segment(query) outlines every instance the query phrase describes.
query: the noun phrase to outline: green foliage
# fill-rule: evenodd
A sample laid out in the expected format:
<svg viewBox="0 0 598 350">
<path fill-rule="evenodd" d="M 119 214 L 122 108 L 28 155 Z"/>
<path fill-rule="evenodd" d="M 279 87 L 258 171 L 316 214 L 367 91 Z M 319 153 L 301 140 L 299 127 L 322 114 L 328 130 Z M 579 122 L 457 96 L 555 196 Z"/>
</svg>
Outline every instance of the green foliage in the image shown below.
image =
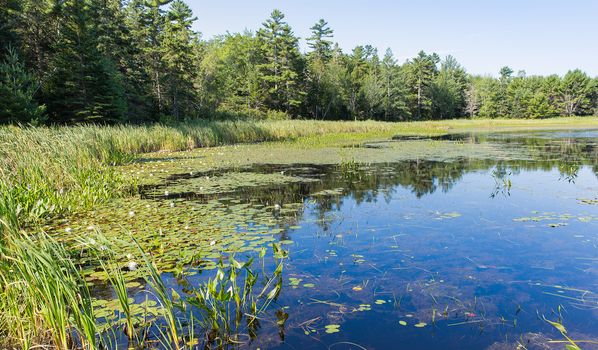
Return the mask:
<svg viewBox="0 0 598 350">
<path fill-rule="evenodd" d="M 431 116 L 433 102 L 432 95 L 433 82 L 438 72 L 437 65 L 440 59 L 436 54 L 427 55 L 424 51 L 420 51 L 417 57 L 408 62 L 405 68 L 406 78 L 406 82 L 410 90 L 409 97 L 411 108 L 411 112 L 416 120 L 429 119 Z"/>
<path fill-rule="evenodd" d="M 289 113 L 297 110 L 301 102 L 301 93 L 300 89 L 302 60 L 298 47 L 298 38 L 294 36 L 291 27 L 284 20 L 284 14 L 278 10 L 274 10 L 271 14 L 270 18 L 265 21 L 257 34 L 261 50 L 265 61 L 258 66 L 263 97 L 267 108 L 281 110 Z"/>
<path fill-rule="evenodd" d="M 39 85 L 33 74 L 27 70 L 25 66 L 20 60 L 15 50 L 9 47 L 4 61 L 0 63 L 0 122 L 9 123 L 27 123 L 38 124 L 44 121 L 45 117 L 45 107 L 38 105 L 34 97 Z"/>
<path fill-rule="evenodd" d="M 123 120 L 126 112 L 126 104 L 120 74 L 113 63 L 99 51 L 97 34 L 95 28 L 90 25 L 93 14 L 89 3 L 84 0 L 71 0 L 64 3 L 61 9 L 63 17 L 60 26 L 61 35 L 55 44 L 57 52 L 50 64 L 53 73 L 44 87 L 44 95 L 47 100 L 48 110 L 52 122 L 100 121 L 113 122 Z"/>
<path fill-rule="evenodd" d="M 281 11 L 275 9 L 256 32 L 228 33 L 204 41 L 192 28 L 197 19 L 184 0 L 68 0 L 64 1 L 4 0 L 0 12 L 0 55 L 7 55 L 9 46 L 14 47 L 19 56 L 18 65 L 12 65 L 8 74 L 18 78 L 12 87 L 7 88 L 5 73 L 3 85 L 4 102 L 2 122 L 42 122 L 40 106 L 47 106 L 47 123 L 105 123 L 173 121 L 204 118 L 269 118 L 277 113 L 277 117 L 346 120 L 374 119 L 392 121 L 441 119 L 465 117 L 485 117 L 533 118 L 558 116 L 591 115 L 598 110 L 598 81 L 576 69 L 563 76 L 527 77 L 523 70 L 516 73 L 509 67 L 502 67 L 496 76 L 471 77 L 451 55 L 443 60 L 436 54 L 423 52 L 402 64 L 398 63 L 389 49 L 381 56 L 372 45 L 359 45 L 349 52 L 343 52 L 333 38 L 334 31 L 324 19 L 319 19 L 311 28 L 307 41 L 308 53 L 299 52 L 298 39 Z"/>
</svg>

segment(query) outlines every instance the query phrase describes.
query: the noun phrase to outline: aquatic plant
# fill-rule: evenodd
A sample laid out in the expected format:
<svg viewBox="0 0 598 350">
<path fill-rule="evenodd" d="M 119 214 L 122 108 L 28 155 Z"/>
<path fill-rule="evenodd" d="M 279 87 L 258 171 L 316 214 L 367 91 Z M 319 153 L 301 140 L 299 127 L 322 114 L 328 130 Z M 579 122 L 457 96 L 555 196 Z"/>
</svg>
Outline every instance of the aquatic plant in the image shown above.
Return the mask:
<svg viewBox="0 0 598 350">
<path fill-rule="evenodd" d="M 131 345 L 142 345 L 149 341 L 159 341 L 164 349 L 184 349 L 187 340 L 200 338 L 195 335 L 196 329 L 205 329 L 206 343 L 218 339 L 222 343 L 232 341 L 240 320 L 245 316 L 252 321 L 265 311 L 281 290 L 283 260 L 287 253 L 275 244 L 274 251 L 278 260 L 277 267 L 271 275 L 266 277 L 262 289 L 254 293 L 253 289 L 259 276 L 250 270 L 251 261 L 241 263 L 231 256 L 226 266 L 221 258 L 215 277 L 193 287 L 192 297 L 184 299 L 167 287 L 160 273 L 148 255 L 139 248 L 139 253 L 144 261 L 135 272 L 134 276 L 143 276 L 148 284 L 150 295 L 157 303 L 150 304 L 147 297 L 143 307 L 135 304 L 122 266 L 105 237 L 79 239 L 73 250 L 44 233 L 31 236 L 23 232 L 7 230 L 6 243 L 0 246 L 0 333 L 4 338 L 0 346 L 30 349 L 39 346 L 51 346 L 62 349 L 98 349 L 104 346 L 118 344 L 120 329 Z M 119 319 L 113 320 L 114 309 L 102 313 L 98 306 L 111 304 L 95 302 L 76 257 L 92 256 L 107 278 L 114 291 Z M 187 312 L 191 306 L 208 312 Z M 238 275 L 241 270 L 247 273 L 241 283 Z M 151 314 L 157 317 L 150 320 L 146 317 Z"/>
</svg>

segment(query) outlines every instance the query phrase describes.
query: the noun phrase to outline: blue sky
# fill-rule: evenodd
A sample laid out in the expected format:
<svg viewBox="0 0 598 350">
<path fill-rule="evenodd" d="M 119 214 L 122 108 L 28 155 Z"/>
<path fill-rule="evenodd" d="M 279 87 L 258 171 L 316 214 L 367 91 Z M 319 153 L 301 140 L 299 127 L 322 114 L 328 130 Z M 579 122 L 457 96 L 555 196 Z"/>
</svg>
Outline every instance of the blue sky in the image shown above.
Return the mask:
<svg viewBox="0 0 598 350">
<path fill-rule="evenodd" d="M 309 28 L 320 18 L 326 19 L 335 32 L 335 39 L 346 52 L 360 44 L 370 44 L 378 48 L 381 55 L 389 46 L 401 63 L 422 49 L 442 55 L 452 54 L 473 74 L 496 74 L 501 66 L 508 65 L 516 71 L 524 70 L 529 74 L 564 74 L 568 69 L 579 68 L 594 76 L 598 76 L 598 0 L 398 0 L 392 1 L 366 0 L 227 0 L 209 1 L 187 0 L 198 19 L 194 29 L 201 32 L 205 40 L 222 33 L 257 29 L 274 8 L 281 9 L 296 35 L 304 38 L 309 36 Z M 306 45 L 302 39 L 302 51 Z"/>
</svg>

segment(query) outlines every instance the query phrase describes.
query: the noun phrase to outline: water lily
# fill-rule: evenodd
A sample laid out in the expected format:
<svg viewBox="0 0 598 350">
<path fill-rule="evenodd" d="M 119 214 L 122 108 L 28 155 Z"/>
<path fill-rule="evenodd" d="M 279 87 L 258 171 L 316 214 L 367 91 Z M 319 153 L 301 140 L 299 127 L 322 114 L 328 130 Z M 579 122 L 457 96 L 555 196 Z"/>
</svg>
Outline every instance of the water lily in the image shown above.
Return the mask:
<svg viewBox="0 0 598 350">
<path fill-rule="evenodd" d="M 278 211 L 282 208 L 281 207 L 279 204 L 275 204 L 274 206 L 274 210 L 277 211 Z"/>
<path fill-rule="evenodd" d="M 133 211 L 129 211 L 128 215 L 131 217 L 133 217 L 135 214 L 135 212 Z"/>
<path fill-rule="evenodd" d="M 72 231 L 72 228 L 68 227 L 66 229 L 65 227 L 65 232 L 69 233 L 70 232 Z"/>
<path fill-rule="evenodd" d="M 127 266 L 129 270 L 130 271 L 134 271 L 136 270 L 138 265 L 137 264 L 135 261 L 129 261 L 127 265 Z"/>
<path fill-rule="evenodd" d="M 211 241 L 210 244 L 210 246 L 214 246 L 216 243 L 216 241 Z"/>
</svg>

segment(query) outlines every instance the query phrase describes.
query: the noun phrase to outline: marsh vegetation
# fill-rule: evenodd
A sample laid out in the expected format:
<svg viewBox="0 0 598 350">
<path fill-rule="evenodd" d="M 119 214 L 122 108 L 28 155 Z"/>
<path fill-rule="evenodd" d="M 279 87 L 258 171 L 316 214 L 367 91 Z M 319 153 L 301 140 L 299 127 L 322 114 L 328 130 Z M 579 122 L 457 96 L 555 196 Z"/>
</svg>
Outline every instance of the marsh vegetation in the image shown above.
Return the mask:
<svg viewBox="0 0 598 350">
<path fill-rule="evenodd" d="M 369 122 L 353 124 L 282 122 L 278 125 L 222 122 L 193 128 L 143 127 L 20 129 L 2 134 L 12 173 L 4 173 L 1 255 L 2 297 L 0 325 L 5 347 L 110 348 L 268 348 L 336 346 L 381 347 L 389 345 L 365 325 L 375 320 L 384 332 L 416 349 L 442 343 L 451 348 L 499 348 L 503 347 L 591 349 L 597 340 L 592 326 L 598 301 L 593 281 L 596 249 L 598 152 L 595 129 L 565 129 L 552 121 L 538 127 L 562 129 L 558 131 L 520 131 L 530 126 L 506 121 L 479 121 L 477 132 L 455 133 L 467 124 L 459 122 L 392 124 Z M 244 138 L 227 138 L 225 129 L 246 130 Z M 594 119 L 569 119 L 572 128 Z M 16 146 L 15 140 L 28 140 L 30 147 Z M 48 148 L 42 139 L 61 141 Z M 489 127 L 504 131 L 491 133 L 481 130 Z M 229 145 L 241 141 L 272 141 Z"/>
</svg>

